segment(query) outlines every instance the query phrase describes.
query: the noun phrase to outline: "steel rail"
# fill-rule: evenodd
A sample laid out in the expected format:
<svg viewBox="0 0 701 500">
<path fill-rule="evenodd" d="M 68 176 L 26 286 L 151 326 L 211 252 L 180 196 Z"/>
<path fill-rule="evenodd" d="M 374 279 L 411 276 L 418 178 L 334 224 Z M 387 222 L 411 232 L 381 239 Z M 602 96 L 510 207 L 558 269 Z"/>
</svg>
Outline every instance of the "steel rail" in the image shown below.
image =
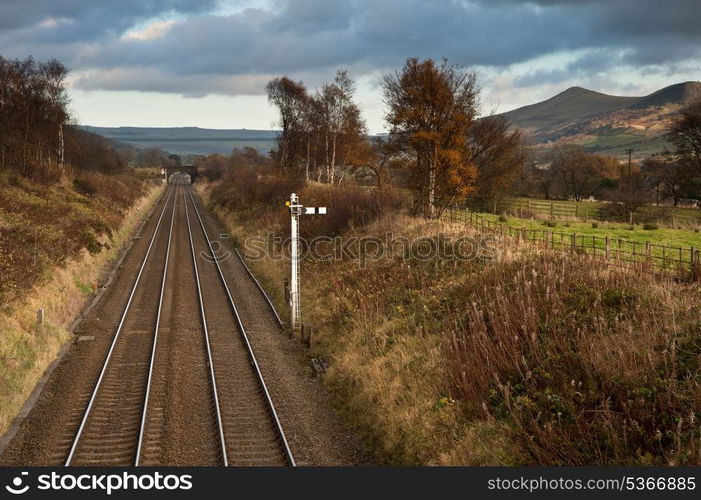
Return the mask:
<svg viewBox="0 0 701 500">
<path fill-rule="evenodd" d="M 253 349 L 234 301 L 220 265 L 213 248 L 209 237 L 191 192 L 189 185 L 186 188 L 206 240 L 213 259 L 216 265 L 221 280 L 226 292 L 228 300 L 235 317 L 241 336 L 247 347 L 247 351 L 252 364 L 255 370 L 257 378 L 262 389 L 269 409 L 286 456 L 289 465 L 294 467 L 296 464 L 281 424 L 254 353 Z"/>
<path fill-rule="evenodd" d="M 164 205 L 160 215 L 138 273 L 120 320 L 113 339 L 94 389 L 84 414 L 65 463 L 65 466 L 70 466 L 76 451 L 79 442 L 93 406 L 96 397 L 110 361 L 113 351 L 121 333 L 125 320 L 133 299 L 155 240 L 158 234 L 164 214 L 174 189 L 169 186 Z"/>
<path fill-rule="evenodd" d="M 235 252 L 240 261 L 246 270 L 249 276 L 254 282 L 259 290 L 266 301 L 274 316 L 280 328 L 280 329 L 284 329 L 284 325 L 271 300 L 259 282 L 246 263 L 245 260 L 236 247 Z"/>
<path fill-rule="evenodd" d="M 160 326 L 162 307 L 168 270 L 168 266 L 172 239 L 173 228 L 178 196 L 178 187 L 176 183 L 172 212 L 168 236 L 168 240 L 158 305 L 156 321 L 154 329 L 154 337 L 149 365 L 149 369 L 143 407 L 135 461 L 135 466 L 139 466 L 147 416 L 150 391 L 156 357 L 156 352 L 158 340 L 158 333 Z"/>
<path fill-rule="evenodd" d="M 206 317 L 200 277 L 197 262 L 187 203 L 183 190 L 183 199 L 187 223 L 190 246 L 196 281 L 198 297 L 200 308 L 200 314 L 204 330 L 210 375 L 216 411 L 220 442 L 224 466 L 228 466 L 228 459 L 225 440 L 223 424 L 214 369 L 213 359 L 211 350 L 209 332 Z"/>
</svg>

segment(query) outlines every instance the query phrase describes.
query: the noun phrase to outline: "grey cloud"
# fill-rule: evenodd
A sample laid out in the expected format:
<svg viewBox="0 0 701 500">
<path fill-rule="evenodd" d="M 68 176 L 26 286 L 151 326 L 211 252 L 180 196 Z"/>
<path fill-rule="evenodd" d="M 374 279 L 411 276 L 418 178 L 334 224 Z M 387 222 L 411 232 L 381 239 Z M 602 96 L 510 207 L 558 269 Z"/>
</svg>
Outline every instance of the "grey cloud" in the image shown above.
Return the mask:
<svg viewBox="0 0 701 500">
<path fill-rule="evenodd" d="M 210 10 L 217 4 L 217 0 L 120 0 L 116 2 L 110 2 L 98 0 L 2 0 L 0 7 L 0 33 L 14 31 L 33 26 L 48 19 L 67 20 L 73 26 L 73 30 L 64 30 L 59 23 L 57 31 L 68 37 L 73 32 L 93 36 L 98 34 L 120 32 L 137 22 L 167 12 L 195 13 Z"/>
<path fill-rule="evenodd" d="M 689 0 L 665 3 L 645 0 L 532 0 L 429 1 L 425 0 L 290 0 L 278 2 L 273 10 L 249 9 L 224 17 L 210 14 L 216 0 L 122 0 L 106 13 L 94 6 L 102 2 L 79 0 L 22 2 L 10 0 L 9 16 L 0 21 L 0 46 L 7 48 L 4 55 L 21 56 L 32 52 L 36 57 L 57 56 L 83 75 L 75 84 L 88 88 L 145 89 L 179 93 L 206 92 L 206 85 L 211 82 L 211 92 L 238 93 L 251 92 L 249 82 L 259 76 L 286 73 L 314 77 L 342 64 L 367 73 L 381 69 L 399 67 L 408 56 L 446 58 L 452 63 L 500 68 L 563 50 L 585 50 L 582 56 L 567 67 L 533 73 L 520 78 L 518 85 L 563 81 L 574 75 L 602 71 L 620 63 L 636 66 L 677 64 L 700 56 L 701 38 L 701 2 Z M 120 35 L 133 24 L 169 11 L 189 13 L 161 38 L 144 40 L 123 39 Z M 38 24 L 48 17 L 68 19 L 49 28 Z M 139 70 L 149 77 L 136 78 Z"/>
</svg>

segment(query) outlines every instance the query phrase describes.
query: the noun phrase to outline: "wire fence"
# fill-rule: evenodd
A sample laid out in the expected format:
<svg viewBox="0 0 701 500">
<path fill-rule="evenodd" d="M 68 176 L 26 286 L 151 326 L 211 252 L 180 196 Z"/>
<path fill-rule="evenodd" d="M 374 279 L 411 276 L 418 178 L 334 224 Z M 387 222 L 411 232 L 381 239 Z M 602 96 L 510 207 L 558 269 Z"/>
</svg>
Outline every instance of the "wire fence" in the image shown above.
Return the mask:
<svg viewBox="0 0 701 500">
<path fill-rule="evenodd" d="M 607 260 L 611 264 L 627 267 L 633 267 L 641 271 L 674 278 L 697 281 L 701 279 L 700 249 L 693 247 L 677 247 L 660 244 L 585 234 L 567 233 L 543 229 L 524 228 L 511 226 L 503 222 L 490 220 L 482 215 L 468 210 L 448 207 L 442 213 L 443 220 L 475 228 L 482 233 L 488 233 L 497 236 L 510 237 L 521 241 L 534 243 L 547 248 L 584 253 Z"/>
<path fill-rule="evenodd" d="M 528 218 L 538 216 L 548 217 L 552 219 L 562 218 L 567 219 L 576 219 L 586 221 L 611 221 L 615 219 L 605 210 L 606 204 L 586 201 L 580 202 L 563 202 L 531 199 L 503 198 L 493 202 L 489 209 L 494 213 L 509 213 L 520 218 Z M 682 213 L 672 207 L 665 207 L 645 206 L 634 212 L 623 214 L 621 221 L 631 224 L 653 222 L 672 227 L 684 226 L 689 227 L 701 227 L 701 210 L 698 215 L 690 215 Z"/>
</svg>

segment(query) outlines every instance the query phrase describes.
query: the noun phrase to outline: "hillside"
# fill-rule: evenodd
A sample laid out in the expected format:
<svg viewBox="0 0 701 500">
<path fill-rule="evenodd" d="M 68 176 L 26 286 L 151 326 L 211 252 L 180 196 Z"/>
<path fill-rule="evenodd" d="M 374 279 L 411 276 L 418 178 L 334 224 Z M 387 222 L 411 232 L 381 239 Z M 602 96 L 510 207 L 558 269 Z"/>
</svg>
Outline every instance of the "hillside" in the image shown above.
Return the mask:
<svg viewBox="0 0 701 500">
<path fill-rule="evenodd" d="M 107 138 L 141 148 L 160 148 L 166 151 L 180 155 L 197 154 L 228 154 L 235 148 L 241 148 L 247 146 L 253 147 L 262 153 L 266 153 L 273 147 L 278 131 L 262 130 L 232 129 L 206 129 L 195 127 L 162 128 L 150 127 L 103 127 L 81 126 L 82 129 L 101 135 Z"/>
<path fill-rule="evenodd" d="M 648 95 L 639 97 L 613 96 L 574 86 L 547 100 L 503 113 L 514 125 L 522 129 L 529 141 L 538 151 L 554 144 L 569 142 L 581 144 L 590 151 L 617 156 L 623 156 L 627 148 L 635 148 L 635 155 L 641 157 L 664 149 L 667 145 L 664 137 L 666 120 L 691 96 L 701 92 L 701 82 L 686 82 L 666 87 Z"/>
</svg>

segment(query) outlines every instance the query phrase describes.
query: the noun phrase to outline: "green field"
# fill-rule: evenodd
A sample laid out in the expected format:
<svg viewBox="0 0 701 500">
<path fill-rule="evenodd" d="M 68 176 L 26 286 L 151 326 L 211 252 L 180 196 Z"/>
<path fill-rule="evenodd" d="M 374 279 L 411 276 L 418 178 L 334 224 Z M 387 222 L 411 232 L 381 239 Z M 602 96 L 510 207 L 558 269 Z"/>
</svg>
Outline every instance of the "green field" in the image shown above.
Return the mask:
<svg viewBox="0 0 701 500">
<path fill-rule="evenodd" d="M 461 209 L 453 209 L 445 212 L 442 217 L 454 223 L 462 223 L 494 235 L 508 235 L 550 248 L 564 250 L 574 250 L 607 258 L 625 265 L 635 264 L 642 265 L 642 270 L 652 271 L 672 277 L 683 277 L 696 276 L 701 255 L 701 231 L 692 229 L 677 229 L 603 222 L 586 222 L 577 220 L 527 219 L 484 213 L 477 213 Z"/>
<path fill-rule="evenodd" d="M 496 213 L 504 213 L 526 217 L 529 210 L 539 216 L 538 218 L 567 219 L 580 219 L 586 222 L 593 220 L 601 221 L 600 209 L 603 204 L 599 202 L 559 200 L 549 200 L 533 198 L 507 198 L 499 202 L 496 207 Z M 701 210 L 693 208 L 667 207 L 659 207 L 651 205 L 639 208 L 633 215 L 633 223 L 652 222 L 662 226 L 676 227 L 680 226 L 687 229 L 696 229 L 701 228 Z"/>
<path fill-rule="evenodd" d="M 686 248 L 690 247 L 701 248 L 701 233 L 691 229 L 681 229 L 663 228 L 648 230 L 639 225 L 630 226 L 626 224 L 602 222 L 566 221 L 556 221 L 533 219 L 520 219 L 516 217 L 502 216 L 502 221 L 498 215 L 480 213 L 485 219 L 495 223 L 502 223 L 513 228 L 562 233 L 570 235 L 574 233 L 580 236 L 594 236 L 601 238 L 619 239 L 644 244 L 648 241 L 652 244 Z"/>
</svg>

